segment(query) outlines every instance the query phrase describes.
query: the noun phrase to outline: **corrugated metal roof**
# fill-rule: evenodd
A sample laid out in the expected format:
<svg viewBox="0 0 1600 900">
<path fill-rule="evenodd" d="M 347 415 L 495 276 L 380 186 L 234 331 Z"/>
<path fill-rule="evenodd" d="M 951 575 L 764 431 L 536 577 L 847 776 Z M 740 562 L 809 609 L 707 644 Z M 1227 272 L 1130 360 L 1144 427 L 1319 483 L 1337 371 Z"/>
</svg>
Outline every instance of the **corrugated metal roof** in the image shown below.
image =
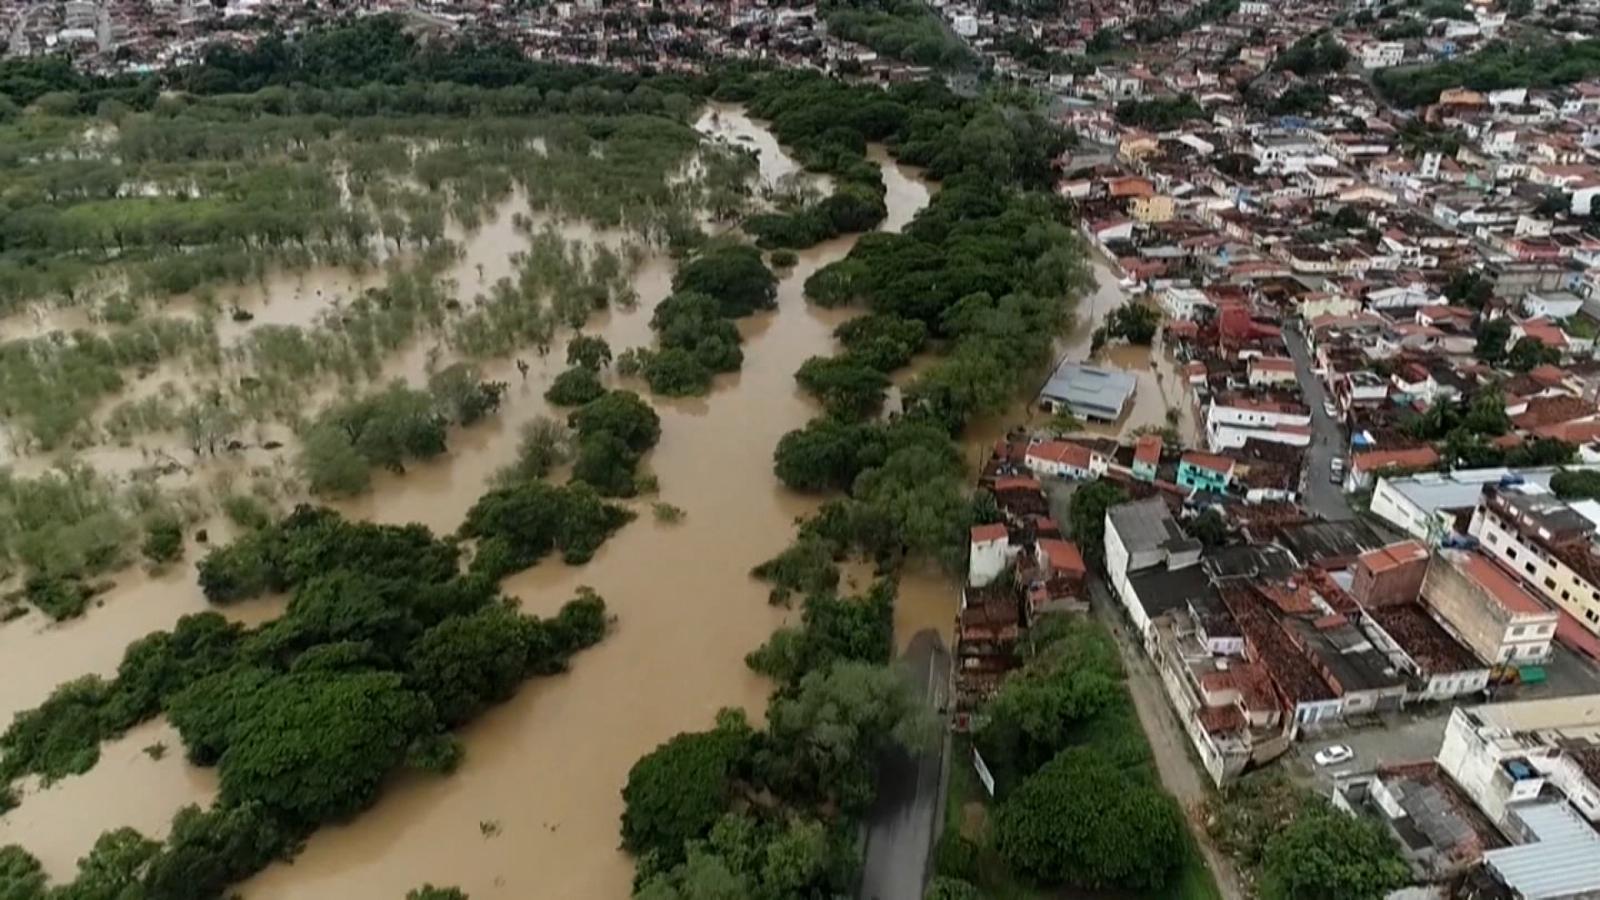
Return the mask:
<svg viewBox="0 0 1600 900">
<path fill-rule="evenodd" d="M 1514 806 L 1509 809 L 1533 834 L 1534 842 L 1486 852 L 1483 859 L 1505 884 L 1528 900 L 1550 900 L 1600 891 L 1600 835 L 1567 804 L 1549 802 Z"/>
</svg>

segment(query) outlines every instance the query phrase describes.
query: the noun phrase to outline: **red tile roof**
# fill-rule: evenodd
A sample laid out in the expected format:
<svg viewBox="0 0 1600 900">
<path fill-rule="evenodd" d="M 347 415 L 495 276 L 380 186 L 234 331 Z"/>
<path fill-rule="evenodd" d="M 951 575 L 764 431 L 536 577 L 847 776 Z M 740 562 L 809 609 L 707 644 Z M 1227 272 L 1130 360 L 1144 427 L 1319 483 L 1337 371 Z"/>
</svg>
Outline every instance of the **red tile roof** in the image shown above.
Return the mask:
<svg viewBox="0 0 1600 900">
<path fill-rule="evenodd" d="M 1181 458 L 1182 462 L 1194 467 L 1202 468 L 1224 474 L 1231 473 L 1235 464 L 1234 460 L 1230 458 L 1196 451 L 1186 451 Z"/>
<path fill-rule="evenodd" d="M 1000 523 L 980 525 L 971 527 L 971 542 L 976 543 L 990 542 L 1007 538 L 1008 533 L 1005 525 Z"/>
<path fill-rule="evenodd" d="M 1285 372 L 1292 373 L 1294 369 L 1293 359 L 1276 357 L 1255 357 L 1250 362 L 1250 368 L 1273 372 Z"/>
<path fill-rule="evenodd" d="M 1090 450 L 1080 445 L 1064 441 L 1046 441 L 1029 448 L 1026 454 L 1026 458 L 1059 463 L 1083 469 L 1088 469 L 1093 455 Z"/>
<path fill-rule="evenodd" d="M 1399 566 L 1427 559 L 1428 551 L 1422 544 L 1414 540 L 1408 540 L 1395 543 L 1363 554 L 1358 557 L 1359 563 L 1375 574 L 1391 570 Z"/>
<path fill-rule="evenodd" d="M 1528 400 L 1527 410 L 1512 419 L 1517 428 L 1528 430 L 1573 421 L 1597 415 L 1597 410 L 1595 404 L 1573 396 L 1562 395 L 1547 397 L 1534 397 Z"/>
<path fill-rule="evenodd" d="M 1159 463 L 1163 443 L 1160 436 L 1152 434 L 1147 434 L 1139 437 L 1136 442 L 1134 457 L 1135 462 L 1144 463 L 1151 465 L 1155 465 Z"/>
<path fill-rule="evenodd" d="M 1566 336 L 1560 327 L 1543 318 L 1524 320 L 1519 325 L 1528 339 L 1532 339 L 1555 349 L 1564 349 L 1567 345 Z"/>
<path fill-rule="evenodd" d="M 1548 608 L 1525 590 L 1504 570 L 1482 554 L 1474 551 L 1465 553 L 1462 569 L 1471 579 L 1475 581 L 1506 610 L 1515 614 L 1536 614 L 1548 612 Z"/>
<path fill-rule="evenodd" d="M 1352 468 L 1358 471 L 1370 472 L 1389 467 L 1423 468 L 1435 465 L 1439 462 L 1439 456 L 1432 447 L 1420 447 L 1407 449 L 1371 451 L 1352 455 Z"/>
<path fill-rule="evenodd" d="M 1087 574 L 1087 569 L 1080 551 L 1074 543 L 1066 540 L 1045 538 L 1036 540 L 1036 547 L 1048 558 L 1051 568 L 1059 571 L 1076 575 L 1081 577 Z"/>
<path fill-rule="evenodd" d="M 1547 363 L 1540 365 L 1529 371 L 1528 375 L 1539 383 L 1549 387 L 1557 387 L 1565 382 L 1565 372 L 1556 366 Z"/>
</svg>

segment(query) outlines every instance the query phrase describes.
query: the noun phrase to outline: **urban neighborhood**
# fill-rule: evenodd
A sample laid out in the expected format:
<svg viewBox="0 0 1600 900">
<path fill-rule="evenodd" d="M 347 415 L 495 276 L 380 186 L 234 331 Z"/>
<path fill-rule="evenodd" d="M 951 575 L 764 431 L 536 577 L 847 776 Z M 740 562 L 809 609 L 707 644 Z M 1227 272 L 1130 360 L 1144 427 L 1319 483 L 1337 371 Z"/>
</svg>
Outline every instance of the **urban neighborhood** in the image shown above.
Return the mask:
<svg viewBox="0 0 1600 900">
<path fill-rule="evenodd" d="M 229 370 L 229 392 L 280 391 L 255 444 L 174 416 L 147 432 L 190 434 L 194 452 L 149 483 L 201 473 L 220 453 L 307 444 L 297 468 L 252 471 L 269 508 L 181 571 L 199 580 L 176 631 L 208 604 L 292 593 L 281 615 L 219 623 L 217 660 L 196 649 L 127 701 L 138 656 L 15 706 L 0 751 L 0 845 L 0 897 L 114 896 L 44 886 L 101 872 L 104 837 L 89 850 L 47 807 L 57 777 L 84 774 L 129 728 L 166 727 L 194 765 L 220 767 L 207 816 L 253 816 L 260 850 L 189 891 L 171 887 L 206 829 L 162 822 L 128 878 L 140 900 L 218 896 L 249 879 L 251 897 L 362 890 L 384 848 L 310 842 L 302 883 L 281 874 L 319 824 L 353 817 L 449 807 L 437 794 L 377 807 L 378 775 L 336 809 L 238 778 L 250 728 L 217 724 L 222 705 L 253 723 L 273 692 L 381 676 L 430 697 L 386 743 L 384 769 L 454 770 L 463 744 L 449 729 L 515 693 L 503 660 L 422 667 L 430 634 L 518 599 L 488 600 L 549 551 L 646 600 L 607 607 L 587 584 L 539 575 L 578 597 L 558 614 L 475 631 L 517 634 L 516 673 L 583 681 L 589 658 L 655 660 L 602 704 L 541 697 L 596 755 L 594 774 L 565 741 L 514 735 L 526 763 L 502 783 L 555 795 L 574 771 L 609 802 L 596 815 L 574 789 L 520 834 L 543 868 L 575 860 L 550 896 L 975 898 L 1147 897 L 1164 900 L 1589 900 L 1600 896 L 1600 0 L 558 0 L 205 0 L 0 0 L 0 124 L 9 165 L 86 164 L 0 194 L 4 346 L 48 339 L 46 302 L 86 307 L 89 213 L 50 219 L 61 202 L 211 205 L 259 162 L 337 171 L 342 205 L 375 211 L 376 228 L 328 217 L 295 256 L 281 233 L 220 232 L 286 267 L 382 269 L 389 285 L 297 321 L 265 301 L 229 299 L 234 329 L 334 329 L 369 355 L 404 348 L 435 391 L 440 359 L 493 360 L 504 381 L 462 375 L 468 401 L 421 400 L 435 429 L 470 426 L 552 374 L 541 408 L 575 406 L 569 418 L 523 418 L 522 443 L 469 511 L 411 447 L 360 461 L 359 490 L 330 489 L 312 474 L 319 435 L 361 454 L 369 409 L 329 422 L 269 374 Z M 97 591 L 44 566 L 10 470 L 57 449 L 34 435 L 1 460 L 0 582 L 17 584 L 0 612 L 29 624 L 65 589 L 81 616 Z M 446 561 L 403 624 L 319 611 L 310 568 L 425 567 Z M 142 178 L 86 184 L 123 126 Z M 706 607 L 730 579 L 771 599 L 772 618 Z M 148 227 L 157 264 L 207 249 L 163 220 Z M 92 251 L 137 266 L 144 232 L 118 221 Z M 745 359 L 818 340 L 772 388 Z M 434 484 L 396 507 L 351 503 L 381 462 L 385 491 Z M 650 583 L 617 576 L 623 569 L 659 572 L 692 613 L 668 623 Z M 175 290 L 215 329 L 219 302 L 199 274 Z M 171 564 L 222 520 L 186 508 Z M 461 250 L 501 214 L 516 252 Z M 236 333 L 208 371 L 271 359 Z M 500 837 L 501 818 L 453 808 L 475 845 Z M 113 297 L 73 335 L 135 321 Z M 672 457 L 707 481 L 668 504 Z M 555 332 L 570 325 L 566 372 L 544 369 Z M 484 285 L 473 299 L 429 295 L 420 282 Z M 349 338 L 373 312 L 433 305 Z M 282 140 L 240 122 L 303 117 Z M 340 55 L 324 69 L 288 49 L 309 43 Z M 149 488 L 119 540 L 153 522 Z M 267 266 L 236 264 L 227 277 L 264 286 Z M 753 455 L 763 488 L 727 488 Z M 744 445 L 771 413 L 777 449 Z M 738 390 L 767 392 L 758 405 L 715 408 Z M 95 706 L 66 738 L 51 717 Z M 420 519 L 448 540 L 394 537 Z M 660 342 L 613 352 L 603 333 Z M 516 289 L 550 308 L 518 319 Z M 294 379 L 333 379 L 336 367 L 304 364 Z M 466 900 L 429 883 L 409 900 Z M 168 146 L 150 121 L 183 116 Z M 73 742 L 89 746 L 63 767 L 48 757 Z M 646 277 L 648 325 L 629 322 Z M 487 868 L 452 880 L 502 888 Z M 68 428 L 58 445 L 106 451 Z M 376 356 L 341 365 L 376 381 Z M 239 128 L 208 143 L 197 121 Z M 39 366 L 36 347 L 0 359 Z"/>
</svg>

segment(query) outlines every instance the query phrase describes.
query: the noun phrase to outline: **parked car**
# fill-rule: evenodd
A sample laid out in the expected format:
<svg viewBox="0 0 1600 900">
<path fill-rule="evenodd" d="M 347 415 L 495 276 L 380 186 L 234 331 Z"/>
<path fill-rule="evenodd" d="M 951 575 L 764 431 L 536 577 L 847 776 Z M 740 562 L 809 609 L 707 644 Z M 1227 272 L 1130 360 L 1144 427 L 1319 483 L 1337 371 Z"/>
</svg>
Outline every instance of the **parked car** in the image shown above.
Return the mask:
<svg viewBox="0 0 1600 900">
<path fill-rule="evenodd" d="M 1325 400 L 1323 406 L 1325 413 L 1330 418 L 1338 419 L 1339 414 L 1337 406 L 1330 400 Z"/>
<path fill-rule="evenodd" d="M 1331 745 L 1318 751 L 1314 755 L 1314 760 L 1317 765 L 1325 767 L 1346 762 L 1354 758 L 1354 751 L 1346 745 Z"/>
</svg>

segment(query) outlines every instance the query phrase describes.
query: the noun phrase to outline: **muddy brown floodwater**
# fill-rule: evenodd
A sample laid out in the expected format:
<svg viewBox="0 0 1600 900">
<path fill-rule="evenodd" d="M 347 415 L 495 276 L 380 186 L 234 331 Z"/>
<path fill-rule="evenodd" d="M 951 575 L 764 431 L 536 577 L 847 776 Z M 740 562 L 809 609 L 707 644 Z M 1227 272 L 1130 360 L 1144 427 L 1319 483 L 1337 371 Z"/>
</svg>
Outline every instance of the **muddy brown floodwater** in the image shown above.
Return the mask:
<svg viewBox="0 0 1600 900">
<path fill-rule="evenodd" d="M 613 635 L 575 660 L 570 674 L 535 681 L 464 730 L 465 761 L 450 778 L 399 776 L 375 806 L 348 824 L 321 829 L 291 865 L 276 865 L 241 887 L 249 899 L 339 897 L 390 900 L 425 882 L 458 885 L 473 897 L 626 898 L 633 862 L 618 849 L 622 786 L 634 761 L 677 732 L 707 728 L 719 707 L 740 706 L 759 721 L 770 686 L 744 666 L 743 657 L 796 612 L 772 607 L 748 569 L 788 545 L 797 519 L 818 502 L 783 489 L 772 476 L 772 451 L 781 435 L 817 414 L 816 406 L 797 390 L 792 374 L 808 356 L 835 352 L 831 331 L 851 313 L 811 308 L 801 294 L 806 277 L 849 252 L 849 237 L 807 250 L 781 279 L 778 309 L 742 321 L 746 358 L 742 372 L 720 377 L 708 398 L 653 401 L 662 419 L 662 439 L 645 464 L 661 481 L 660 499 L 685 509 L 686 518 L 673 526 L 654 522 L 647 501 L 635 505 L 641 515 L 580 568 L 551 561 L 508 579 L 503 587 L 532 613 L 552 613 L 583 584 L 603 593 L 618 620 Z M 0 844 L 18 842 L 38 856 L 54 878 L 67 878 L 100 831 L 129 824 L 160 838 L 173 811 L 187 803 L 209 803 L 215 792 L 214 773 L 188 768 L 169 725 L 156 721 L 105 747 L 102 762 L 90 773 L 41 789 L 29 784 L 22 806 L 0 820 Z M 111 673 L 128 641 L 206 607 L 189 564 L 159 578 L 129 572 L 87 617 L 55 627 L 30 619 L 0 629 L 0 719 L 36 704 L 61 682 L 86 672 Z M 510 382 L 509 401 L 495 421 L 454 435 L 447 458 L 376 480 L 372 493 L 338 505 L 346 514 L 383 522 L 422 522 L 440 533 L 454 530 L 495 469 L 513 459 L 519 425 L 549 410 L 541 392 L 563 365 L 559 345 L 520 379 L 511 359 L 484 366 L 487 375 Z M 670 291 L 671 260 L 652 256 L 635 275 L 638 309 L 601 314 L 584 329 L 621 348 L 650 343 L 649 310 Z M 240 306 L 264 311 L 257 321 L 304 322 L 311 308 L 362 283 L 347 275 L 285 276 L 274 291 L 239 298 Z M 933 626 L 948 636 L 955 603 L 954 584 L 936 572 L 913 572 L 906 577 L 897 614 L 898 632 Z M 483 262 L 490 283 L 525 242 L 507 225 L 520 197 L 482 230 L 463 238 L 468 256 L 456 273 L 464 299 L 480 290 L 476 266 Z M 761 175 L 769 184 L 798 169 L 766 130 L 734 107 L 716 106 L 697 126 L 759 150 Z M 901 228 L 930 200 L 929 186 L 874 147 L 887 184 L 888 228 Z M 426 348 L 417 348 L 385 368 L 419 383 Z M 261 600 L 237 612 L 250 622 L 275 614 L 282 600 Z M 141 751 L 158 741 L 171 751 L 159 761 Z M 596 237 L 574 224 L 573 236 Z"/>
</svg>

